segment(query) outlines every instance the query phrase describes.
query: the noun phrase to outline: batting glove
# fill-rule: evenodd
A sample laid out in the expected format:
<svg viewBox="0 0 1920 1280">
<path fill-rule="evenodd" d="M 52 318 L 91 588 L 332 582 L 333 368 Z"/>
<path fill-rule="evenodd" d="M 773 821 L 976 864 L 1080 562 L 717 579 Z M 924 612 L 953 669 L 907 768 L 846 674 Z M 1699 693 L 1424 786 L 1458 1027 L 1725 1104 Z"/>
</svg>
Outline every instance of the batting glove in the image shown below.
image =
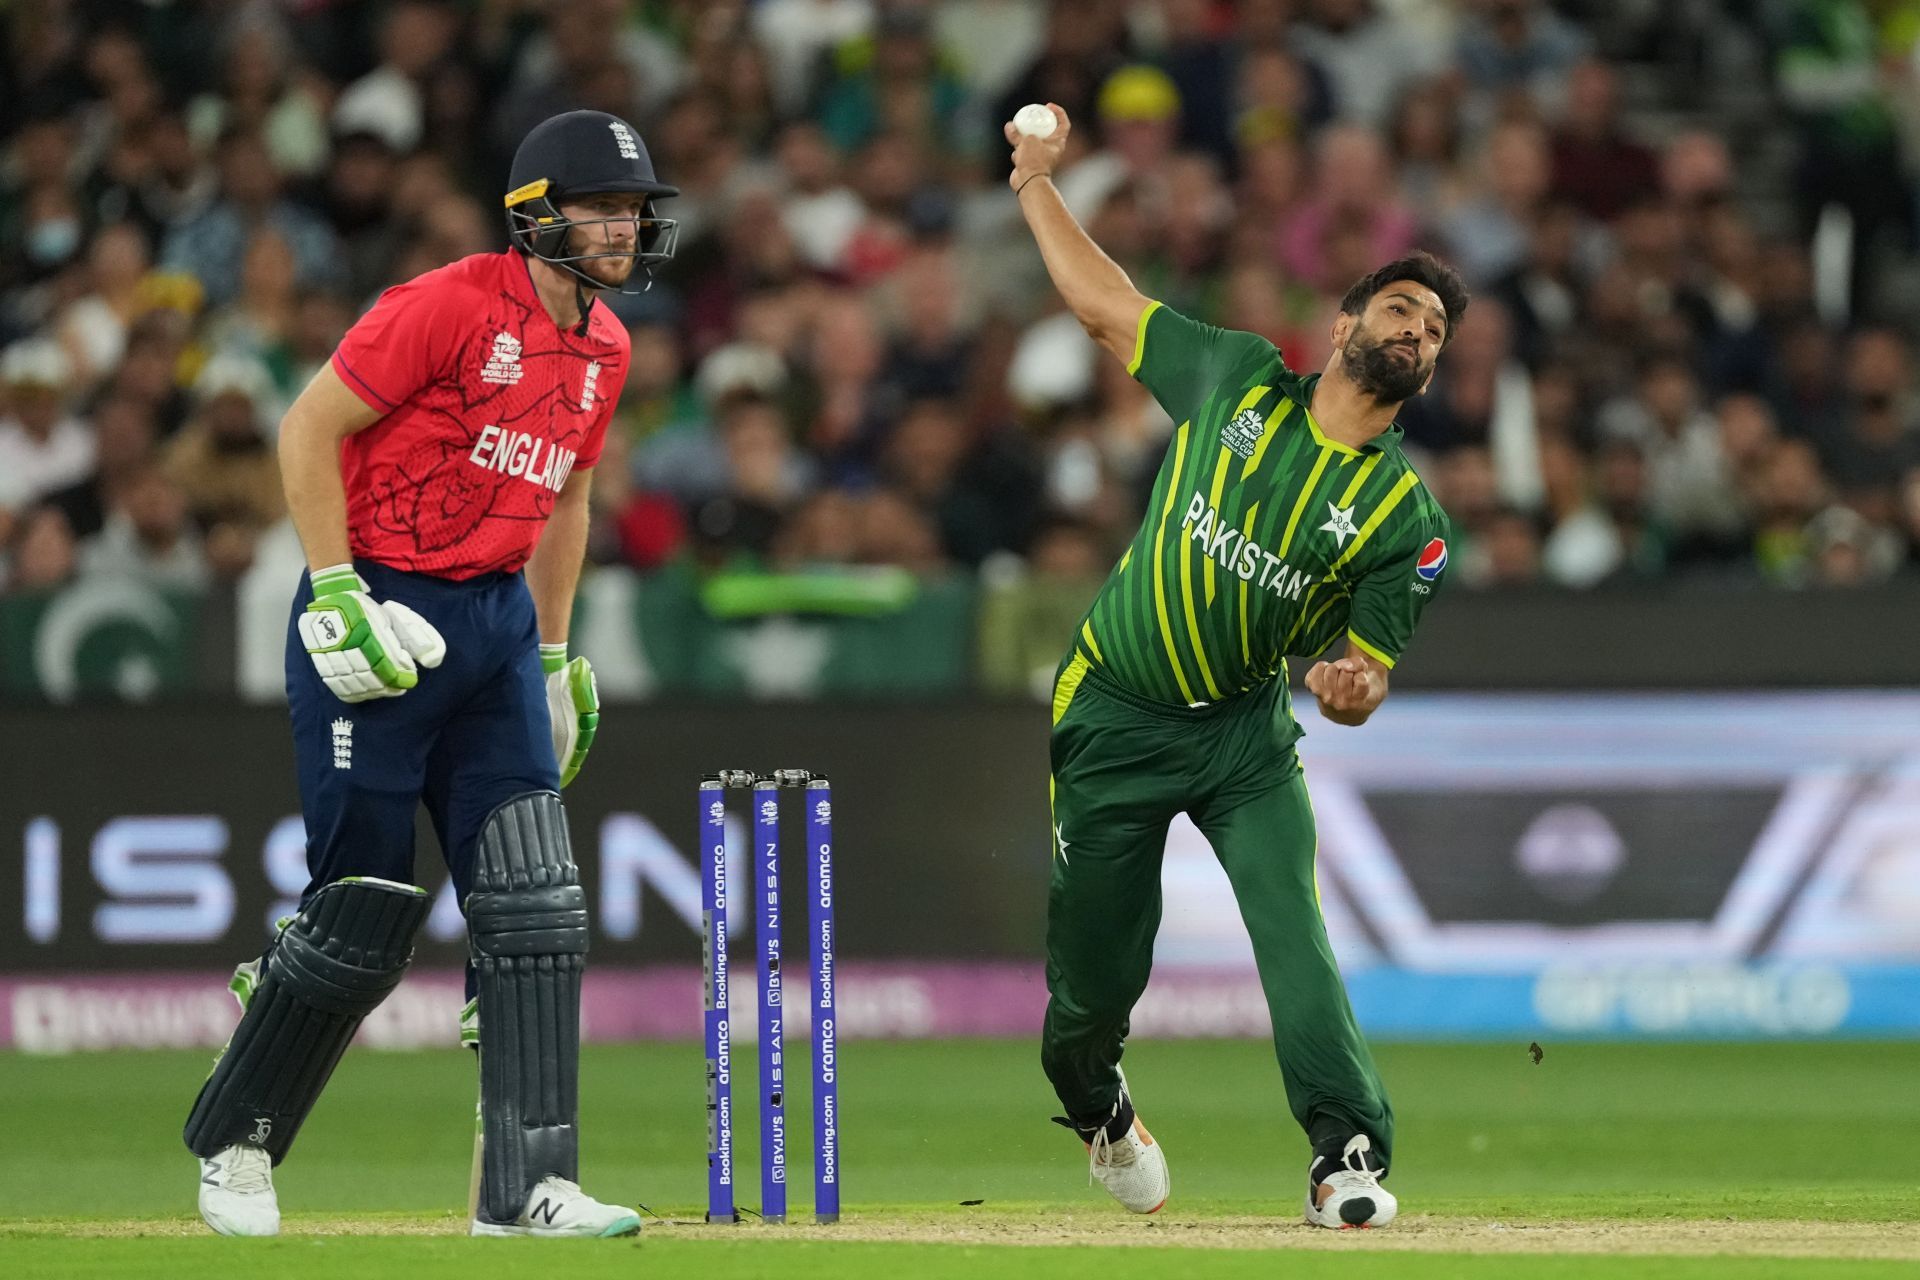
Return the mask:
<svg viewBox="0 0 1920 1280">
<path fill-rule="evenodd" d="M 438 668 L 447 650 L 439 631 L 408 606 L 397 602 L 375 602 L 351 565 L 339 565 L 311 573 L 314 598 L 297 624 L 301 638 L 323 683 L 343 702 L 354 703 L 399 695 L 418 684 L 418 668 Z"/>
<path fill-rule="evenodd" d="M 542 668 L 545 673 L 553 742 L 563 789 L 577 776 L 596 734 L 600 716 L 600 702 L 591 666 L 585 655 L 567 659 L 567 646 L 562 643 L 540 645 Z"/>
</svg>

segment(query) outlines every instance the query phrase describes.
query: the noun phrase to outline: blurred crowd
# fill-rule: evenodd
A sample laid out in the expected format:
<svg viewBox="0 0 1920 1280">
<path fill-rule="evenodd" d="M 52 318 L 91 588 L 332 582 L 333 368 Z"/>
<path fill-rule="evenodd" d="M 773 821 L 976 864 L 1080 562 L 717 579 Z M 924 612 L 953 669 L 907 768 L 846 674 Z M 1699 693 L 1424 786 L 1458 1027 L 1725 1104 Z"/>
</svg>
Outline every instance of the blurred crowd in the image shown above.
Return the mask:
<svg viewBox="0 0 1920 1280">
<path fill-rule="evenodd" d="M 1212 322 L 1266 334 L 1301 371 L 1322 365 L 1339 294 L 1376 263 L 1420 245 L 1456 261 L 1477 294 L 1430 390 L 1402 418 L 1418 469 L 1456 520 L 1454 585 L 1573 587 L 1676 577 L 1852 586 L 1920 572 L 1920 464 L 1911 273 L 1920 130 L 1920 4 L 1793 0 L 1549 4 L 1539 0 L 386 0 L 13 0 L 0 99 L 0 590 L 30 593 L 106 572 L 197 591 L 243 575 L 284 515 L 273 445 L 281 412 L 383 286 L 504 242 L 500 201 L 514 144 L 549 113 L 588 106 L 632 119 L 677 198 L 681 251 L 643 294 L 608 298 L 632 332 L 632 372 L 596 483 L 593 561 L 636 567 L 885 565 L 1004 581 L 1097 581 L 1132 532 L 1172 424 L 1060 308 L 1007 187 L 1002 123 L 1024 102 L 1058 102 L 1073 120 L 1062 194 L 1147 294 Z"/>
</svg>

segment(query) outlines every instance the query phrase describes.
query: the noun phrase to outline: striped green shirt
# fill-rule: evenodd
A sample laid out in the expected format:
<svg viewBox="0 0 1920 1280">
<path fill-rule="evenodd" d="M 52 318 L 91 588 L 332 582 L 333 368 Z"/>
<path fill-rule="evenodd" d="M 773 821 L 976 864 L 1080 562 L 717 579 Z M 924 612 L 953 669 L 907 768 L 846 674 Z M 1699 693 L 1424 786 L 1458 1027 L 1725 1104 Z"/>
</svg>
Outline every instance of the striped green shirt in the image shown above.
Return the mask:
<svg viewBox="0 0 1920 1280">
<path fill-rule="evenodd" d="M 1284 674 L 1286 656 L 1317 656 L 1344 633 L 1361 649 L 1391 667 L 1403 652 L 1445 569 L 1448 519 L 1401 451 L 1398 425 L 1358 450 L 1327 438 L 1308 412 L 1317 377 L 1292 374 L 1274 345 L 1254 334 L 1214 328 L 1152 302 L 1143 314 L 1130 369 L 1178 423 L 1140 529 L 1083 620 L 1074 647 L 1103 675 L 1133 693 L 1172 704 L 1197 705 L 1235 696 Z"/>
</svg>

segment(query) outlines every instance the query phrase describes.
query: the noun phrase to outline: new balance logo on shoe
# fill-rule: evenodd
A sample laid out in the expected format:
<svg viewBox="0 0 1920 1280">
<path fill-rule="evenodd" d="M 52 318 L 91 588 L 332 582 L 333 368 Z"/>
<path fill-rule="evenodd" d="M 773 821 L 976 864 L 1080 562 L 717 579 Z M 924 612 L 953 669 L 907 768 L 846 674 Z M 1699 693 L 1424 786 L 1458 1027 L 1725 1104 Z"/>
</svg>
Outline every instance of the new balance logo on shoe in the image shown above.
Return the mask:
<svg viewBox="0 0 1920 1280">
<path fill-rule="evenodd" d="M 528 1216 L 530 1220 L 537 1218 L 542 1219 L 547 1226 L 552 1226 L 561 1207 L 550 1198 L 543 1198 L 538 1205 L 530 1210 Z"/>
</svg>

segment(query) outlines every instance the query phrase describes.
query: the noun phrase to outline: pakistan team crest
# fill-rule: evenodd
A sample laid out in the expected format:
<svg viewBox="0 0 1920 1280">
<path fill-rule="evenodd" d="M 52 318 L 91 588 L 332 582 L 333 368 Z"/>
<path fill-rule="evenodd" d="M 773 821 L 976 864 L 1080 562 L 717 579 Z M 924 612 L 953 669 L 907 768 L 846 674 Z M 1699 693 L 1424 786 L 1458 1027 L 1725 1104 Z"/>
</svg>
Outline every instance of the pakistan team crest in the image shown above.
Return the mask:
<svg viewBox="0 0 1920 1280">
<path fill-rule="evenodd" d="M 1264 421 L 1256 410 L 1249 408 L 1240 411 L 1222 430 L 1222 444 L 1244 460 L 1250 458 L 1264 431 Z"/>
</svg>

